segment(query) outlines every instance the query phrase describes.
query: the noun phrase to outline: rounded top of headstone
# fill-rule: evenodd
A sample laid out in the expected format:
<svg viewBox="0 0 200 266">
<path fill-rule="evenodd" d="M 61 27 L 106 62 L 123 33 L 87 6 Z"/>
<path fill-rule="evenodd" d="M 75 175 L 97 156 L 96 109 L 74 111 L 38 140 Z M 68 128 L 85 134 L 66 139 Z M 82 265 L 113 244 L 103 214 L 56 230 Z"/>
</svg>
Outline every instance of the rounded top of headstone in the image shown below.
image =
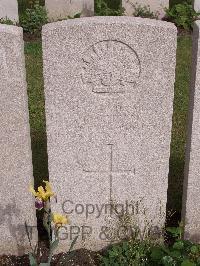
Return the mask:
<svg viewBox="0 0 200 266">
<path fill-rule="evenodd" d="M 174 24 L 169 22 L 152 19 L 136 17 L 122 16 L 97 16 L 95 17 L 87 17 L 74 19 L 70 19 L 51 23 L 47 24 L 43 26 L 43 34 L 45 34 L 45 31 L 49 31 L 54 30 L 57 28 L 67 27 L 72 26 L 83 26 L 84 24 L 91 25 L 89 24 L 95 25 L 99 25 L 104 24 L 102 25 L 119 24 L 123 24 L 136 26 L 137 25 L 143 25 L 165 29 L 170 29 L 174 31 L 175 32 L 177 32 L 177 28 Z"/>
</svg>

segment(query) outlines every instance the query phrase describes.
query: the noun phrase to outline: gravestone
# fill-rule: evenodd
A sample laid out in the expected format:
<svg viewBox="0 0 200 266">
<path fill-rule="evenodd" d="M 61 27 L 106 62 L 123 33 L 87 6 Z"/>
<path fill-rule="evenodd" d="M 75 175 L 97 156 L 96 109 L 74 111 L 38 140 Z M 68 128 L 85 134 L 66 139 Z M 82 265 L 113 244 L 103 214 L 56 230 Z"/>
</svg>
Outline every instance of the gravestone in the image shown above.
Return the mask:
<svg viewBox="0 0 200 266">
<path fill-rule="evenodd" d="M 185 175 L 183 194 L 183 202 L 182 219 L 185 223 L 185 238 L 190 239 L 196 242 L 200 242 L 200 225 L 199 221 L 200 215 L 200 196 L 199 192 L 200 184 L 200 168 L 199 164 L 200 158 L 199 150 L 200 146 L 200 105 L 199 107 L 200 99 L 200 94 L 199 90 L 200 82 L 200 49 L 199 51 L 200 43 L 199 35 L 200 25 L 200 21 L 196 21 L 194 24 L 193 38 L 192 69 L 192 76 L 190 92 L 190 98 L 189 117 L 188 122 L 189 122 L 187 146 L 186 150 Z"/>
<path fill-rule="evenodd" d="M 122 0 L 122 6 L 125 10 L 125 15 L 132 16 L 134 12 L 135 8 L 134 6 L 138 7 L 139 6 L 143 7 L 145 6 L 151 9 L 150 10 L 150 11 L 157 14 L 159 19 L 162 19 L 165 15 L 165 8 L 169 8 L 169 0 L 146 0 L 148 1 L 140 0 Z"/>
<path fill-rule="evenodd" d="M 85 247 L 94 250 L 99 249 L 111 242 L 115 242 L 130 233 L 130 229 L 138 225 L 143 233 L 144 226 L 155 228 L 164 226 L 168 181 L 168 166 L 169 162 L 175 71 L 176 43 L 176 27 L 170 23 L 147 19 L 122 17 L 95 17 L 58 22 L 46 25 L 43 29 L 43 48 L 47 130 L 49 167 L 50 179 L 57 194 L 58 203 L 52 202 L 52 211 L 68 214 L 72 224 L 61 230 L 61 250 L 66 250 L 66 244 L 72 238 L 79 235 L 75 248 Z"/>
<path fill-rule="evenodd" d="M 196 12 L 200 12 L 200 0 L 194 0 L 194 9 Z"/>
<path fill-rule="evenodd" d="M 25 221 L 29 227 L 29 231 L 33 233 L 31 237 L 34 243 L 37 239 L 36 228 L 30 226 L 36 226 L 35 209 L 34 210 L 33 198 L 28 189 L 30 183 L 32 178 L 31 145 L 29 127 L 28 108 L 26 87 L 23 39 L 23 29 L 15 26 L 0 25 L 0 122 L 0 184 L 1 182 L 0 191 L 1 198 L 0 209 L 0 254 L 12 254 L 21 255 L 29 250 L 29 244 L 25 228 Z"/>
<path fill-rule="evenodd" d="M 0 19 L 7 19 L 5 18 L 9 19 L 14 22 L 18 22 L 19 21 L 18 12 L 18 4 L 17 0 L 0 0 Z"/>
<path fill-rule="evenodd" d="M 50 20 L 65 19 L 69 17 L 67 16 L 73 17 L 77 14 L 81 13 L 81 16 L 84 17 L 93 16 L 94 14 L 94 0 L 56 0 L 58 1 L 52 0 L 45 0 L 45 5 L 48 12 L 48 16 Z"/>
</svg>

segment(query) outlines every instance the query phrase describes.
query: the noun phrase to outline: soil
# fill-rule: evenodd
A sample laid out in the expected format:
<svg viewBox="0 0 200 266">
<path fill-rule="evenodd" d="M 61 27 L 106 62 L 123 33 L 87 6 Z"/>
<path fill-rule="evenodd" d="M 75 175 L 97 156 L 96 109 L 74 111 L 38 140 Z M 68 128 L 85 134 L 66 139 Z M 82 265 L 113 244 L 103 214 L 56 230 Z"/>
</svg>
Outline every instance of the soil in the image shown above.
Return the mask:
<svg viewBox="0 0 200 266">
<path fill-rule="evenodd" d="M 186 30 L 182 28 L 177 28 L 178 32 L 178 36 L 192 35 L 190 34 L 192 34 L 192 30 Z"/>
<path fill-rule="evenodd" d="M 99 264 L 99 258 L 100 254 L 96 252 L 89 251 L 84 249 L 79 249 L 81 250 L 73 251 L 69 254 L 61 253 L 53 256 L 51 264 L 51 266 L 57 266 L 61 265 L 70 266 L 98 266 Z M 20 256 L 21 257 L 13 256 L 7 256 L 3 255 L 5 256 L 0 256 L 0 266 L 29 266 L 29 260 L 28 255 Z M 41 261 L 44 262 L 46 261 Z"/>
<path fill-rule="evenodd" d="M 34 42 L 42 40 L 41 39 L 41 33 L 34 34 L 30 34 L 25 32 L 23 34 L 23 38 L 25 42 Z"/>
</svg>

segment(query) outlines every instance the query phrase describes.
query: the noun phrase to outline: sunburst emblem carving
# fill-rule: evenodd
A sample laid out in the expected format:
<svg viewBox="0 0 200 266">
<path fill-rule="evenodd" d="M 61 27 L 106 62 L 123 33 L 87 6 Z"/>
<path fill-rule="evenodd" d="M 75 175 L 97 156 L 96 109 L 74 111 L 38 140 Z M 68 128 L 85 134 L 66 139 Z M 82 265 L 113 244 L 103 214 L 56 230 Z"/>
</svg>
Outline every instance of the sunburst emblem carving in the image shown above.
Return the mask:
<svg viewBox="0 0 200 266">
<path fill-rule="evenodd" d="M 83 57 L 83 61 L 82 74 L 83 83 L 89 85 L 94 93 L 125 93 L 131 87 L 135 84 L 138 79 L 140 75 L 140 62 L 138 57 L 135 51 L 130 47 L 124 43 L 118 41 L 112 40 L 98 42 L 87 50 Z"/>
</svg>

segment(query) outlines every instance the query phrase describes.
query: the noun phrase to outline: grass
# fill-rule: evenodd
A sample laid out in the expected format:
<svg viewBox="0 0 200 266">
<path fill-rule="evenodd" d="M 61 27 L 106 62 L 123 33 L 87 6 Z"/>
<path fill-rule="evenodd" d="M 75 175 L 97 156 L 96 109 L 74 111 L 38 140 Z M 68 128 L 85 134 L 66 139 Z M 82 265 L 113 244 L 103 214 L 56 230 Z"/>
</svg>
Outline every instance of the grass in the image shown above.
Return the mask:
<svg viewBox="0 0 200 266">
<path fill-rule="evenodd" d="M 181 210 L 182 185 L 184 166 L 184 160 L 186 140 L 187 122 L 187 117 L 189 98 L 190 67 L 191 59 L 191 36 L 182 36 L 178 38 L 177 58 L 176 75 L 175 89 L 174 102 L 173 127 L 172 131 L 171 152 L 170 163 L 169 182 L 168 201 L 168 205 L 169 209 Z"/>
<path fill-rule="evenodd" d="M 32 7 L 33 3 L 36 1 L 34 0 L 18 0 L 18 4 L 19 14 L 25 13 L 23 12 L 28 8 Z M 40 5 L 45 5 L 45 0 L 40 0 Z"/>
<path fill-rule="evenodd" d="M 175 89 L 174 108 L 173 124 L 171 148 L 169 183 L 168 200 L 168 208 L 180 211 L 181 207 L 182 183 L 183 179 L 184 157 L 186 138 L 186 131 L 187 119 L 189 86 L 190 70 L 191 42 L 191 36 L 182 36 L 178 38 L 177 60 L 176 77 Z M 42 52 L 41 43 L 38 42 L 25 44 L 26 64 L 28 88 L 31 133 L 33 156 L 34 176 L 37 183 L 48 175 L 46 144 L 45 124 L 44 103 L 43 87 L 42 68 Z"/>
<path fill-rule="evenodd" d="M 169 3 L 170 7 L 172 7 L 174 5 L 179 4 L 185 2 L 191 3 L 194 1 L 192 0 L 170 0 Z"/>
<path fill-rule="evenodd" d="M 45 126 L 45 115 L 43 82 L 42 65 L 42 46 L 40 42 L 32 42 L 30 43 L 26 43 L 25 48 L 26 62 L 27 80 L 28 90 L 29 106 L 29 110 L 31 133 L 32 146 L 33 160 L 33 169 L 35 180 L 37 186 L 40 182 L 42 180 L 48 176 L 47 155 L 46 139 Z"/>
</svg>

